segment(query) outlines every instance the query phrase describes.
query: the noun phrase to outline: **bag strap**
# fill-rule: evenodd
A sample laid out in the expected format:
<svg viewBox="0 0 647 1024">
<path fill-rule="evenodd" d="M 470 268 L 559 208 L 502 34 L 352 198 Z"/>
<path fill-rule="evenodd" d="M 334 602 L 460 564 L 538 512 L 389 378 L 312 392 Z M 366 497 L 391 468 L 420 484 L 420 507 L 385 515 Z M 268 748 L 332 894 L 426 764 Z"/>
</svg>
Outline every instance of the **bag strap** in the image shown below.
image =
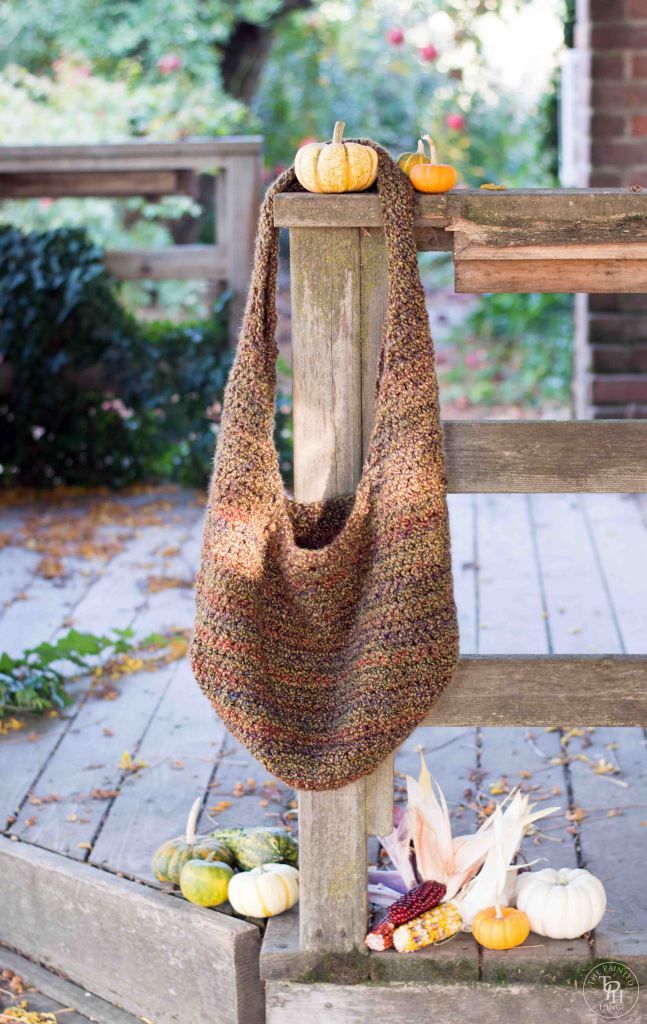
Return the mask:
<svg viewBox="0 0 647 1024">
<path fill-rule="evenodd" d="M 377 189 L 382 204 L 388 268 L 388 299 L 384 334 L 378 366 L 375 421 L 368 462 L 369 468 L 382 460 L 394 446 L 410 418 L 399 415 L 409 402 L 422 412 L 417 420 L 418 430 L 427 445 L 438 417 L 435 369 L 424 292 L 419 278 L 414 230 L 414 189 L 385 149 L 368 139 L 352 140 L 374 148 L 378 155 Z M 218 450 L 217 471 L 218 482 L 234 484 L 229 462 L 246 460 L 245 488 L 260 498 L 262 492 L 282 486 L 273 436 L 276 394 L 276 283 L 278 264 L 278 230 L 274 226 L 274 197 L 279 193 L 304 191 L 291 167 L 272 183 L 261 206 L 256 243 L 253 272 L 235 360 L 226 389 L 221 437 Z"/>
</svg>

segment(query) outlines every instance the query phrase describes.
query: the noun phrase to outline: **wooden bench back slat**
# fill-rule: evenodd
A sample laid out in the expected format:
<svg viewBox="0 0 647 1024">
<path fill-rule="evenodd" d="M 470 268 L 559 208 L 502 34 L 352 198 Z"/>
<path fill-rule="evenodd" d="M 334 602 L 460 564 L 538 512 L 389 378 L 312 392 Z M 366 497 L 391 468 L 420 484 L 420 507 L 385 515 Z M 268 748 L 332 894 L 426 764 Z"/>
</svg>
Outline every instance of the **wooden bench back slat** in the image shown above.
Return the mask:
<svg viewBox="0 0 647 1024">
<path fill-rule="evenodd" d="M 232 294 L 230 308 L 230 340 L 235 340 L 242 315 L 251 266 L 260 194 L 262 155 L 262 136 L 233 136 L 183 142 L 155 143 L 146 140 L 110 145 L 0 147 L 0 201 L 35 198 L 88 197 L 114 198 L 140 196 L 151 198 L 168 195 L 198 196 L 199 175 L 212 175 L 217 234 L 216 245 L 177 245 L 155 250 L 114 250 L 105 252 L 105 262 L 113 276 L 125 280 L 151 279 L 204 280 L 227 284 Z"/>
<path fill-rule="evenodd" d="M 647 695 L 647 656 L 539 656 L 474 656 L 461 658 L 454 680 L 422 724 L 430 726 L 517 726 L 530 724 L 544 727 L 577 726 L 631 726 L 644 724 Z"/>
<path fill-rule="evenodd" d="M 460 493 L 548 493 L 603 492 L 634 493 L 647 492 L 647 421 L 445 421 L 443 426 L 449 492 Z"/>
<path fill-rule="evenodd" d="M 420 251 L 452 251 L 455 265 L 455 290 L 459 292 L 641 292 L 647 289 L 647 194 L 624 189 L 606 190 L 518 190 L 490 191 L 465 189 L 434 196 L 417 196 L 416 240 Z M 313 196 L 307 193 L 277 196 L 275 212 L 276 226 L 326 228 L 340 227 L 379 228 L 382 222 L 379 200 L 376 195 Z"/>
</svg>

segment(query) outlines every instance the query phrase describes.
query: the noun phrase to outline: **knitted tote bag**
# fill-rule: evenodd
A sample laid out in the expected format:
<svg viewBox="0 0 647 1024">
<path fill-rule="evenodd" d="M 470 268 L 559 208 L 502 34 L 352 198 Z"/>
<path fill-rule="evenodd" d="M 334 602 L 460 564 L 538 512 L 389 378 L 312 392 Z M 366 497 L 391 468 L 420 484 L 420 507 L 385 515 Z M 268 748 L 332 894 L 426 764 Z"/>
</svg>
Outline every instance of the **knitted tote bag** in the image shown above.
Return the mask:
<svg viewBox="0 0 647 1024">
<path fill-rule="evenodd" d="M 285 496 L 273 436 L 276 383 L 275 300 L 279 235 L 273 224 L 273 199 L 278 192 L 301 191 L 292 168 L 280 176 L 268 192 L 261 209 L 253 275 L 236 357 L 226 390 L 221 432 L 209 497 L 197 590 L 197 615 L 190 655 L 195 676 L 229 730 L 276 776 L 299 789 L 332 790 L 369 773 L 420 723 L 452 676 L 458 656 L 458 634 L 452 582 L 445 481 L 435 365 L 423 289 L 419 278 L 413 228 L 414 193 L 409 182 L 382 147 L 363 139 L 379 153 L 377 188 L 383 209 L 389 282 L 386 324 L 379 365 L 374 430 L 356 494 L 305 505 Z"/>
</svg>

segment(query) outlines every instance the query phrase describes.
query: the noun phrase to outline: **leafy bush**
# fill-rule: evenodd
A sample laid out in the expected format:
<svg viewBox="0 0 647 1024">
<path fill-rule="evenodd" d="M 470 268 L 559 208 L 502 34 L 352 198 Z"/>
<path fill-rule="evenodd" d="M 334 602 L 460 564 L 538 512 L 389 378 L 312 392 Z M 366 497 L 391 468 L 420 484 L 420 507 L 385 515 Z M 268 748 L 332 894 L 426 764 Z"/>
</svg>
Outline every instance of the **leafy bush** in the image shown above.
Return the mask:
<svg viewBox="0 0 647 1024">
<path fill-rule="evenodd" d="M 208 478 L 221 415 L 223 394 L 232 354 L 227 344 L 227 295 L 223 296 L 211 320 L 180 325 L 166 322 L 140 323 L 124 309 L 102 262 L 102 253 L 79 228 L 24 234 L 14 228 L 0 226 L 0 360 L 0 403 L 0 479 L 34 486 L 71 484 L 119 486 L 143 479 L 169 479 L 188 486 L 204 486 Z M 291 463 L 290 409 L 280 396 L 276 435 L 284 471 L 289 478 Z"/>
<path fill-rule="evenodd" d="M 453 332 L 450 340 L 456 349 L 456 363 L 444 376 L 447 399 L 466 398 L 473 404 L 526 404 L 536 407 L 548 402 L 568 403 L 572 370 L 572 347 L 573 329 L 571 296 L 563 294 L 489 294 L 479 298 L 478 304 L 460 327 Z"/>
<path fill-rule="evenodd" d="M 103 654 L 119 655 L 131 651 L 133 632 L 129 629 L 111 629 L 112 636 L 81 633 L 73 629 L 53 643 L 44 642 L 33 648 L 27 649 L 19 657 L 12 657 L 5 653 L 0 653 L 0 721 L 7 712 L 22 713 L 41 713 L 47 710 L 61 710 L 72 702 L 66 687 L 65 674 L 54 666 L 61 663 L 70 664 L 83 671 L 90 669 L 95 664 L 94 660 Z"/>
</svg>

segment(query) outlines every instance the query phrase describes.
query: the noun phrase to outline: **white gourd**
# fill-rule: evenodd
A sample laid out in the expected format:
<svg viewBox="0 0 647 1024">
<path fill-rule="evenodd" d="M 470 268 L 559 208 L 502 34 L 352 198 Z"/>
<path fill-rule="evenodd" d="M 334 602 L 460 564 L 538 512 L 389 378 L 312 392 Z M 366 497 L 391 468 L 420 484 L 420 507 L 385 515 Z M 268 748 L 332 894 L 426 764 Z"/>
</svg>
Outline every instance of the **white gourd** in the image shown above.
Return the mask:
<svg viewBox="0 0 647 1024">
<path fill-rule="evenodd" d="M 235 911 L 244 916 L 260 918 L 268 918 L 287 911 L 299 901 L 299 874 L 297 869 L 289 865 L 277 863 L 269 863 L 245 872 L 241 872 L 233 876 L 229 884 L 228 899 Z"/>
<path fill-rule="evenodd" d="M 532 931 L 539 935 L 556 939 L 574 939 L 595 928 L 602 918 L 606 908 L 606 893 L 601 881 L 585 869 L 571 869 L 565 868 L 558 870 L 549 868 L 522 874 L 518 877 L 516 899 L 517 907 L 525 912 L 529 919 Z"/>
</svg>

